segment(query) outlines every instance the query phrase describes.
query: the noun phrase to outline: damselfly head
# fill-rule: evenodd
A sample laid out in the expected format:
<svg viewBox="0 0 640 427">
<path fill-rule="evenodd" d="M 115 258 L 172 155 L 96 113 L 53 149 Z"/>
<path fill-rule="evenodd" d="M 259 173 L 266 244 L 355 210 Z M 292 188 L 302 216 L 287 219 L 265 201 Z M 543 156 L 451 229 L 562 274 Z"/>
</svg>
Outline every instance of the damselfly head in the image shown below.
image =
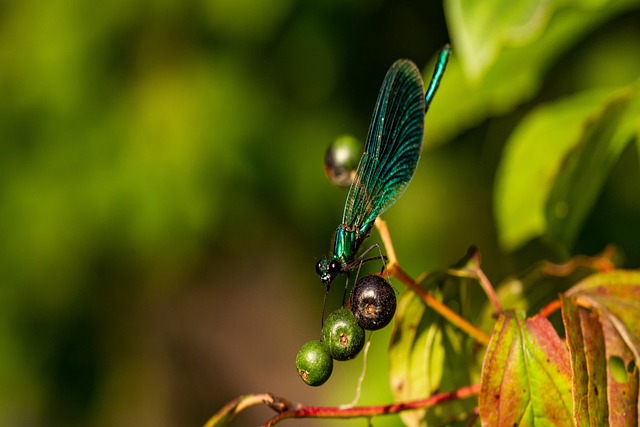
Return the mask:
<svg viewBox="0 0 640 427">
<path fill-rule="evenodd" d="M 337 259 L 322 259 L 317 262 L 316 267 L 316 271 L 323 285 L 329 286 L 332 282 L 342 271 L 342 263 Z"/>
</svg>

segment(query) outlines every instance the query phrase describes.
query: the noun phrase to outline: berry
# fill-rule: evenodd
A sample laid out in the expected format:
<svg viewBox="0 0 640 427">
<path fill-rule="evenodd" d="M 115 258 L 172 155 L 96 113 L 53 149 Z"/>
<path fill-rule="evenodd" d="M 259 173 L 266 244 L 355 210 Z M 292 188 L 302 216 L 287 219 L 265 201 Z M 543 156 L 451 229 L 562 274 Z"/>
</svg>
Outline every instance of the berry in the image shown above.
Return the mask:
<svg viewBox="0 0 640 427">
<path fill-rule="evenodd" d="M 358 325 L 354 316 L 348 309 L 338 309 L 329 315 L 325 321 L 322 330 L 322 339 L 326 346 L 332 358 L 339 361 L 343 361 L 351 359 L 357 356 L 364 346 L 365 336 L 364 330 Z"/>
<path fill-rule="evenodd" d="M 351 309 L 358 324 L 365 330 L 377 330 L 383 328 L 390 322 L 394 315 L 396 310 L 396 297 L 395 292 L 391 285 L 383 278 L 377 275 L 368 275 L 359 279 L 353 289 L 351 295 Z"/>
<path fill-rule="evenodd" d="M 352 179 L 362 153 L 362 144 L 353 137 L 345 135 L 338 138 L 329 145 L 325 154 L 324 166 L 327 177 L 336 185 L 343 187 L 347 187 L 351 185 Z"/>
<path fill-rule="evenodd" d="M 296 360 L 296 370 L 304 382 L 311 386 L 319 386 L 325 383 L 331 375 L 333 367 L 333 361 L 325 345 L 320 340 L 311 340 L 303 345 L 297 355 Z"/>
</svg>

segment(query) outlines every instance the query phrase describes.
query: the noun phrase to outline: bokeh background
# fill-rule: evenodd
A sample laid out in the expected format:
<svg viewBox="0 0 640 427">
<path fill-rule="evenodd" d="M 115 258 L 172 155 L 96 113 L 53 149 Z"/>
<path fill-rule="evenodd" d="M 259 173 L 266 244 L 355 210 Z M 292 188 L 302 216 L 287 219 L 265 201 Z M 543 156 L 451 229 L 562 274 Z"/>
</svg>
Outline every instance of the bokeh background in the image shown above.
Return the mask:
<svg viewBox="0 0 640 427">
<path fill-rule="evenodd" d="M 385 215 L 402 266 L 413 275 L 453 263 L 474 243 L 482 250 L 484 270 L 495 284 L 543 258 L 560 261 L 575 253 L 595 254 L 612 242 L 620 248 L 622 266 L 636 268 L 640 265 L 640 182 L 637 146 L 629 143 L 614 160 L 572 242 L 550 242 L 542 233 L 513 248 L 501 245 L 495 212 L 495 182 L 505 145 L 526 114 L 545 104 L 587 89 L 630 85 L 640 77 L 640 8 L 639 1 L 546 1 L 506 2 L 351 0 L 313 2 L 301 0 L 125 1 L 100 2 L 20 0 L 0 2 L 0 426 L 199 426 L 227 401 L 240 394 L 269 391 L 304 403 L 333 405 L 351 401 L 362 360 L 337 364 L 330 382 L 315 390 L 304 385 L 294 371 L 295 354 L 305 341 L 318 337 L 323 290 L 315 274 L 314 263 L 328 252 L 331 235 L 339 223 L 346 191 L 333 186 L 323 175 L 323 156 L 328 144 L 343 133 L 364 140 L 377 94 L 386 70 L 396 58 L 409 57 L 430 77 L 432 57 L 451 40 L 455 56 L 425 123 L 425 149 L 414 180 L 401 200 Z M 363 404 L 390 402 L 385 352 L 391 327 L 374 334 L 362 399 Z M 236 425 L 259 425 L 272 414 L 260 407 L 240 416 Z M 361 421 L 295 421 L 296 425 L 363 425 Z M 374 425 L 399 425 L 398 417 L 376 420 Z M 330 307 L 339 306 L 340 292 L 333 292 Z M 519 25 L 500 32 L 513 16 Z M 533 189 L 547 184 L 527 182 Z"/>
</svg>

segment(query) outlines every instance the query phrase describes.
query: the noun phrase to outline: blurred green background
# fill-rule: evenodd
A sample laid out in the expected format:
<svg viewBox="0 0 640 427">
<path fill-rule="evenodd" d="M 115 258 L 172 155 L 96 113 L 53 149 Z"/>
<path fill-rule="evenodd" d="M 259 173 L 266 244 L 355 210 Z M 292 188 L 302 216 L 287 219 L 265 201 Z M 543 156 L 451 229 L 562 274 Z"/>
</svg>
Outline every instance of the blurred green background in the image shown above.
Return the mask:
<svg viewBox="0 0 640 427">
<path fill-rule="evenodd" d="M 305 386 L 294 371 L 295 354 L 304 342 L 318 336 L 323 290 L 315 274 L 314 263 L 328 252 L 331 235 L 339 223 L 346 192 L 331 185 L 322 172 L 324 149 L 338 136 L 349 133 L 364 141 L 377 94 L 387 68 L 396 58 L 409 57 L 430 77 L 432 57 L 449 40 L 455 53 L 425 124 L 425 149 L 414 180 L 401 200 L 386 215 L 401 265 L 415 277 L 423 271 L 452 264 L 474 243 L 480 248 L 486 273 L 494 284 L 543 258 L 560 261 L 576 253 L 595 254 L 612 242 L 620 248 L 624 267 L 640 266 L 640 182 L 637 145 L 631 144 L 640 129 L 636 91 L 640 68 L 640 6 L 638 1 L 466 1 L 352 0 L 313 2 L 299 0 L 119 1 L 101 3 L 66 0 L 53 1 L 0 1 L 0 426 L 187 426 L 200 425 L 228 400 L 242 393 L 269 391 L 305 403 L 333 405 L 351 401 L 362 359 L 336 365 L 331 381 L 317 390 Z M 361 403 L 390 402 L 385 352 L 391 327 L 375 334 Z M 236 425 L 258 425 L 272 413 L 262 407 L 242 415 Z M 537 155 L 509 156 L 529 143 L 537 149 Z M 400 420 L 391 416 L 375 425 L 397 425 Z M 604 154 L 588 146 L 604 140 Z M 339 306 L 340 292 L 335 291 L 329 306 Z M 328 422 L 299 421 L 295 425 L 324 425 Z M 573 163 L 581 173 L 562 175 Z"/>
</svg>

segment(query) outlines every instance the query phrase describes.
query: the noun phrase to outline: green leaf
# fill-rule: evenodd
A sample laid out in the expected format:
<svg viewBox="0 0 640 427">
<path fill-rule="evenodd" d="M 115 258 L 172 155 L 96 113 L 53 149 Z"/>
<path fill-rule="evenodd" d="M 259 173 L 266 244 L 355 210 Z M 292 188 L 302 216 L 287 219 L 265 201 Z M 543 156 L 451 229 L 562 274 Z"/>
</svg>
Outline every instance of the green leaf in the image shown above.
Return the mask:
<svg viewBox="0 0 640 427">
<path fill-rule="evenodd" d="M 571 371 L 568 351 L 548 320 L 539 316 L 528 319 L 514 312 L 504 312 L 499 316 L 483 363 L 481 389 L 479 397 L 479 412 L 484 425 L 509 425 L 530 426 L 539 425 L 572 426 Z"/>
<path fill-rule="evenodd" d="M 434 333 L 429 330 L 435 319 L 434 312 L 429 312 L 425 315 L 426 305 L 419 299 L 415 293 L 405 291 L 399 300 L 395 317 L 389 352 L 389 365 L 390 385 L 396 402 L 411 400 L 415 396 L 427 396 L 430 388 L 429 384 L 428 371 L 435 375 L 441 375 L 442 369 L 437 366 L 432 372 L 428 368 L 425 356 L 422 360 L 411 358 L 415 348 L 431 348 L 430 342 Z M 425 415 L 426 410 L 416 410 L 401 414 L 401 418 L 407 426 L 418 426 Z"/>
<path fill-rule="evenodd" d="M 439 341 L 434 341 L 434 348 L 439 349 L 442 360 L 432 358 L 431 366 L 439 362 L 445 375 L 440 375 L 438 387 L 433 392 L 454 390 L 474 382 L 473 378 L 475 365 L 471 348 L 471 341 L 468 336 L 450 323 L 440 318 L 437 323 Z M 455 400 L 434 406 L 426 413 L 426 423 L 430 426 L 450 425 L 453 421 L 467 419 L 477 405 L 476 399 L 466 399 L 464 400 Z M 432 378 L 434 386 L 436 378 Z"/>
<path fill-rule="evenodd" d="M 636 0 L 615 0 L 607 2 L 596 0 L 582 1 L 582 5 L 571 2 L 566 6 L 547 7 L 551 2 L 537 2 L 527 1 L 523 3 L 498 0 L 476 2 L 460 0 L 449 0 L 444 3 L 446 16 L 452 39 L 453 54 L 440 87 L 427 116 L 425 126 L 425 144 L 435 145 L 448 140 L 453 136 L 480 123 L 487 118 L 507 113 L 537 94 L 548 70 L 569 49 L 600 25 L 623 11 L 638 6 Z M 426 66 L 426 78 L 430 77 L 432 66 Z M 527 16 L 534 16 L 529 24 Z"/>
<path fill-rule="evenodd" d="M 556 179 L 546 205 L 547 236 L 553 241 L 559 243 L 568 248 L 572 246 L 603 186 L 611 169 L 628 143 L 633 139 L 626 121 L 638 118 L 628 114 L 628 108 L 637 95 L 635 88 L 629 88 L 614 95 L 596 117 L 591 117 L 581 137 L 578 145 L 568 155 Z"/>
<path fill-rule="evenodd" d="M 507 143 L 496 176 L 494 207 L 500 241 L 505 250 L 513 250 L 535 237 L 542 236 L 551 226 L 551 236 L 569 243 L 582 224 L 612 165 L 625 143 L 629 141 L 628 128 L 622 118 L 632 119 L 624 111 L 635 88 L 627 88 L 623 90 L 603 89 L 585 92 L 537 108 L 522 121 Z M 561 224 L 573 227 L 570 231 L 561 232 Z M 585 181 L 578 186 L 571 180 L 579 178 Z M 550 211 L 546 206 L 554 206 Z M 569 201 L 572 205 L 569 213 Z"/>
<path fill-rule="evenodd" d="M 425 306 L 424 302 L 414 292 L 406 290 L 399 301 L 389 351 L 389 369 L 391 389 L 396 402 L 404 402 L 428 397 L 439 391 L 452 390 L 472 383 L 473 366 L 471 341 L 466 335 Z M 474 401 L 455 401 L 426 410 L 403 412 L 401 417 L 406 426 L 447 425 L 454 420 L 472 412 L 475 405 Z M 427 277 L 426 282 L 432 295 L 452 306 L 459 305 L 458 288 L 453 284 L 459 285 L 459 280 L 453 280 L 446 290 L 441 290 L 439 285 L 448 284 L 447 275 L 442 272 L 434 272 Z"/>
<path fill-rule="evenodd" d="M 571 365 L 573 377 L 573 398 L 574 418 L 577 426 L 606 425 L 608 419 L 607 384 L 605 343 L 601 324 L 596 314 L 578 307 L 571 298 L 562 297 L 562 313 L 567 341 L 571 357 Z"/>
<path fill-rule="evenodd" d="M 446 3 L 450 25 L 455 29 L 454 40 L 459 51 L 466 73 L 473 79 L 479 78 L 495 60 L 503 46 L 524 42 L 532 39 L 540 33 L 546 26 L 552 11 L 552 1 L 527 0 L 516 2 L 505 0 L 484 1 L 480 2 L 471 0 L 450 0 Z"/>
</svg>

